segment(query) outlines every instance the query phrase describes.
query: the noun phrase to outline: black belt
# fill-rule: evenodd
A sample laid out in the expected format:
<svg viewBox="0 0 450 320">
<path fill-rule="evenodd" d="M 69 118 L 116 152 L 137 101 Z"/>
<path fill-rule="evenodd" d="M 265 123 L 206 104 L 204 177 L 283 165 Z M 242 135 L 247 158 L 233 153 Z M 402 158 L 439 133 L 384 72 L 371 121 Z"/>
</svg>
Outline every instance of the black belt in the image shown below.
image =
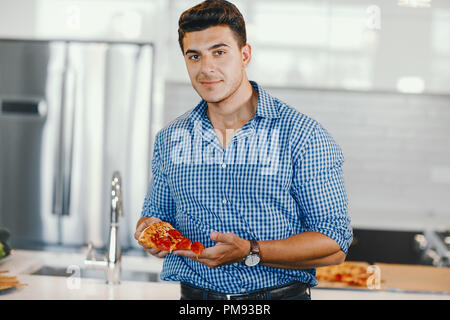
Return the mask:
<svg viewBox="0 0 450 320">
<path fill-rule="evenodd" d="M 207 289 L 196 287 L 190 284 L 181 282 L 181 299 L 190 300 L 265 300 L 269 299 L 274 300 L 281 300 L 305 294 L 309 288 L 307 284 L 300 282 L 292 282 L 282 286 L 266 288 L 243 294 L 227 294 Z"/>
</svg>

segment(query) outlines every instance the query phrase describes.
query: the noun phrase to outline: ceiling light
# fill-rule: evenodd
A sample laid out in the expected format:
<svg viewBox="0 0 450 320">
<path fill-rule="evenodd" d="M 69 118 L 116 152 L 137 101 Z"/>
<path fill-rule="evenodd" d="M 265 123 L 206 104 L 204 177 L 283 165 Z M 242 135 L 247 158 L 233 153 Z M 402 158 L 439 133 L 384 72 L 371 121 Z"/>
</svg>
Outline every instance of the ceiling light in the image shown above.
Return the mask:
<svg viewBox="0 0 450 320">
<path fill-rule="evenodd" d="M 421 7 L 430 7 L 431 5 L 431 0 L 398 0 L 398 2 L 397 2 L 399 6 L 410 7 L 416 8 Z"/>
</svg>

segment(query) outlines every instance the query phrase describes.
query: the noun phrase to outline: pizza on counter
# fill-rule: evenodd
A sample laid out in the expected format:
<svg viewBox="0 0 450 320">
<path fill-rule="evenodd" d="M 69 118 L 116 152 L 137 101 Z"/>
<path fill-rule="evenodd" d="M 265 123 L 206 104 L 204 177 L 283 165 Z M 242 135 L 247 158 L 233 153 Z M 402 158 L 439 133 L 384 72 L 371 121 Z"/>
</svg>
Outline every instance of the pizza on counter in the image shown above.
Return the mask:
<svg viewBox="0 0 450 320">
<path fill-rule="evenodd" d="M 359 262 L 343 262 L 342 264 L 316 268 L 316 277 L 320 284 L 321 281 L 345 283 L 352 286 L 365 287 L 367 286 L 367 281 L 371 274 L 367 272 L 367 267 L 370 265 L 365 263 Z"/>
<path fill-rule="evenodd" d="M 199 242 L 193 242 L 192 244 L 190 239 L 185 237 L 168 222 L 159 222 L 151 225 L 143 230 L 138 240 L 139 243 L 145 246 L 163 251 L 167 251 L 171 252 L 174 250 L 190 250 L 194 252 L 197 256 L 201 254 L 204 250 L 204 246 Z"/>
<path fill-rule="evenodd" d="M 6 276 L 0 275 L 0 295 L 2 290 L 10 289 L 16 287 L 23 286 L 27 286 L 27 284 L 20 283 L 17 279 L 16 276 Z M 7 270 L 0 270 L 0 274 L 6 273 L 10 272 Z"/>
</svg>

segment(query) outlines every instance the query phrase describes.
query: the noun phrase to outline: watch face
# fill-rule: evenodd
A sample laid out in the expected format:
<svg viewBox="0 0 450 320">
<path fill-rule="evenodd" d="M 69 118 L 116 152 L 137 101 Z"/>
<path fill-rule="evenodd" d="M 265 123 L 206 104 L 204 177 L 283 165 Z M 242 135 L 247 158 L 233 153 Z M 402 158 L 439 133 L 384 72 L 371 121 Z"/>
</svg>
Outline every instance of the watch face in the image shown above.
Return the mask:
<svg viewBox="0 0 450 320">
<path fill-rule="evenodd" d="M 255 254 L 251 254 L 247 256 L 245 260 L 245 265 L 250 266 L 255 266 L 260 262 L 260 258 L 259 255 Z"/>
</svg>

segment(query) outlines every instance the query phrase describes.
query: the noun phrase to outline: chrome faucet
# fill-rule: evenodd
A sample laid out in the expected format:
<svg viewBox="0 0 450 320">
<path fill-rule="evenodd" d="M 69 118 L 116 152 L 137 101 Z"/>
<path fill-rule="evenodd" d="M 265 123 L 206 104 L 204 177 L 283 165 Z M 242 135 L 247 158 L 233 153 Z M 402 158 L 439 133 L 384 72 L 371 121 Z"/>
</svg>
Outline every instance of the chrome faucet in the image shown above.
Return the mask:
<svg viewBox="0 0 450 320">
<path fill-rule="evenodd" d="M 104 256 L 97 258 L 93 253 L 94 249 L 92 243 L 88 243 L 88 253 L 85 262 L 86 267 L 100 269 L 104 269 L 106 273 L 107 284 L 120 284 L 121 256 L 121 251 L 118 231 L 119 223 L 119 215 L 123 217 L 123 207 L 121 185 L 121 178 L 119 172 L 114 172 L 112 179 L 111 200 L 111 210 L 110 223 L 109 238 L 106 251 Z"/>
</svg>

